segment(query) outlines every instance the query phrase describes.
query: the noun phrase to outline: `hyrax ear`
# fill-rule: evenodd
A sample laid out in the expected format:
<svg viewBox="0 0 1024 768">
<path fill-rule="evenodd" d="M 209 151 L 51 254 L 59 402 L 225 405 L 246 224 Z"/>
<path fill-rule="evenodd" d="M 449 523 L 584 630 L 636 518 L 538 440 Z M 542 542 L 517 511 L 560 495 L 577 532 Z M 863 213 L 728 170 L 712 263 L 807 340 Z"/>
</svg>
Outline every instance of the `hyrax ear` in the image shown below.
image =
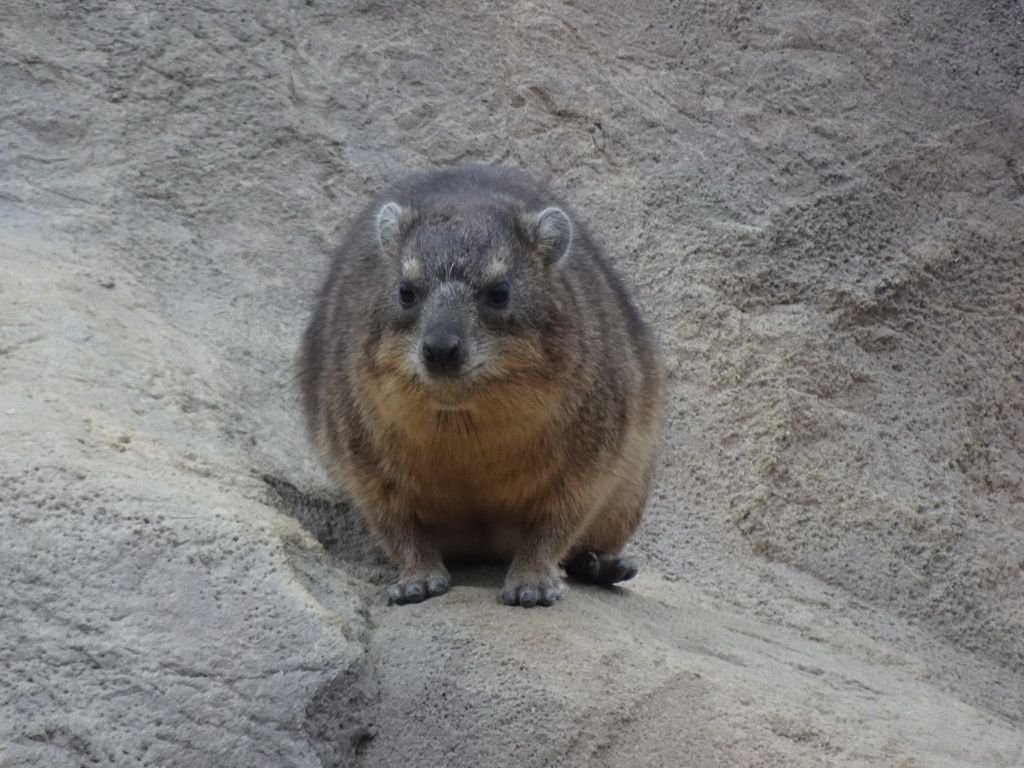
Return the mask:
<svg viewBox="0 0 1024 768">
<path fill-rule="evenodd" d="M 409 211 L 395 202 L 388 202 L 383 205 L 377 213 L 376 226 L 378 240 L 382 253 L 393 258 L 397 257 L 402 238 L 407 228 L 410 218 Z"/>
<path fill-rule="evenodd" d="M 535 248 L 548 264 L 553 265 L 559 262 L 569 250 L 572 239 L 572 225 L 566 213 L 558 207 L 549 207 L 529 217 L 528 231 L 532 234 L 533 244 Z"/>
</svg>

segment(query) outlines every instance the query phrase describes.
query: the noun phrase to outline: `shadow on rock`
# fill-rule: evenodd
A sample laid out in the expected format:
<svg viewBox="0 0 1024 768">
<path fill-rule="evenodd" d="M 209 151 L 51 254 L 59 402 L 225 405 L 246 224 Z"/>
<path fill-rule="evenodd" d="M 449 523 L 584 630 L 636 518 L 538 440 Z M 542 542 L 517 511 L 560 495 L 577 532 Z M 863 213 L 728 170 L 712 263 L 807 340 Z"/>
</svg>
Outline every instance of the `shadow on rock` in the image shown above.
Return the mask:
<svg viewBox="0 0 1024 768">
<path fill-rule="evenodd" d="M 376 727 L 373 722 L 373 716 L 377 709 L 378 691 L 371 675 L 359 665 L 326 683 L 317 690 L 307 706 L 304 729 L 314 750 L 325 768 L 351 766 L 376 735 Z"/>
<path fill-rule="evenodd" d="M 302 491 L 286 480 L 265 474 L 263 479 L 273 490 L 280 501 L 279 508 L 286 514 L 294 518 L 309 531 L 332 557 L 344 563 L 352 574 L 374 584 L 383 584 L 393 577 L 393 569 L 356 510 L 349 504 L 339 498 L 313 495 Z"/>
</svg>

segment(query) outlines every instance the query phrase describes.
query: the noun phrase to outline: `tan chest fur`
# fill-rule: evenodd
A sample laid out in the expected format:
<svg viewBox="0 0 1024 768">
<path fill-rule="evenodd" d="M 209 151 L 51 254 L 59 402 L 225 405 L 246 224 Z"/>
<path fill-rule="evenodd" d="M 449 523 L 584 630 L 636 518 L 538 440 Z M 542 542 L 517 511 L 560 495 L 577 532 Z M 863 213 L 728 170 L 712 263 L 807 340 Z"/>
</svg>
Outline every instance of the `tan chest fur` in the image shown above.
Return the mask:
<svg viewBox="0 0 1024 768">
<path fill-rule="evenodd" d="M 527 518 L 536 513 L 540 499 L 557 480 L 565 461 L 565 450 L 557 423 L 560 400 L 554 387 L 539 382 L 536 388 L 516 391 L 494 385 L 459 409 L 442 408 L 421 390 L 398 381 L 377 379 L 366 391 L 371 425 L 376 442 L 382 447 L 383 472 L 394 481 L 397 495 L 426 523 L 458 524 L 484 520 Z"/>
</svg>

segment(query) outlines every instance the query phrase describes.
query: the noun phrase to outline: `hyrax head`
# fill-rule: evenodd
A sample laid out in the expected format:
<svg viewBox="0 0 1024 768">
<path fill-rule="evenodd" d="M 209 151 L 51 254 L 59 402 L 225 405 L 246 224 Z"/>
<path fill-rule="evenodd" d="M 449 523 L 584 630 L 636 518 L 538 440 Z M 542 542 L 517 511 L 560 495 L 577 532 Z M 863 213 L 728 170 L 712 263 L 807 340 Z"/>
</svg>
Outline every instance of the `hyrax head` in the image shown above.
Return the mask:
<svg viewBox="0 0 1024 768">
<path fill-rule="evenodd" d="M 569 217 L 557 206 L 531 211 L 506 201 L 457 199 L 407 205 L 387 201 L 376 214 L 377 243 L 390 280 L 380 306 L 382 326 L 381 351 L 405 380 L 433 394 L 439 403 L 455 406 L 472 395 L 474 390 L 499 380 L 511 380 L 544 370 L 560 327 L 561 303 L 557 295 L 558 272 L 573 240 Z"/>
</svg>

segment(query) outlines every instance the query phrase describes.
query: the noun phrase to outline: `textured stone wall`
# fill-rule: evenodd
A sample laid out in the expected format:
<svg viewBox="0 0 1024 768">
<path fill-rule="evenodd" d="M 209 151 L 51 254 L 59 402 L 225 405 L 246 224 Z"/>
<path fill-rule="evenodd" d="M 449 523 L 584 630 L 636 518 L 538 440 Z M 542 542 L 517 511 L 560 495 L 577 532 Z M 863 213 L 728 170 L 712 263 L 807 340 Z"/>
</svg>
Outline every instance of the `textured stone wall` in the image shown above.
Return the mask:
<svg viewBox="0 0 1024 768">
<path fill-rule="evenodd" d="M 1024 760 L 1024 27 L 1019 2 L 568 2 L 151 2 L 7 2 L 0 10 L 0 758 L 2 766 L 150 765 L 215 766 L 662 766 L 1020 766 Z M 298 417 L 291 362 L 329 251 L 365 198 L 407 170 L 471 162 L 511 163 L 551 181 L 578 210 L 631 283 L 662 338 L 670 374 L 670 403 L 660 480 L 632 549 L 645 564 L 641 577 L 615 593 L 574 585 L 554 609 L 523 611 L 497 605 L 500 570 L 457 570 L 451 594 L 418 606 L 387 607 L 381 592 L 391 570 L 314 462 Z"/>
</svg>

